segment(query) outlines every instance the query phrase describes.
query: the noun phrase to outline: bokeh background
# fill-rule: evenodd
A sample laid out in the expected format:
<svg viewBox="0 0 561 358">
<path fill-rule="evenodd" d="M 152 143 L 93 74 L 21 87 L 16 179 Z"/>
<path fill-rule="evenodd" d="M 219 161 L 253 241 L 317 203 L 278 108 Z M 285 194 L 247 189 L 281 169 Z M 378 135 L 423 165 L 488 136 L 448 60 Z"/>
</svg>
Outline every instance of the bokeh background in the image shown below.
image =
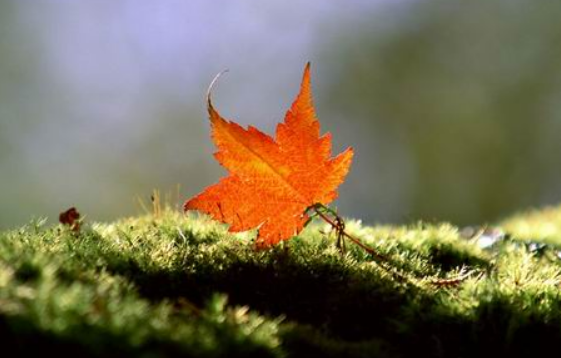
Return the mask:
<svg viewBox="0 0 561 358">
<path fill-rule="evenodd" d="M 315 101 L 323 131 L 333 132 L 337 152 L 352 144 L 356 152 L 354 164 L 336 204 L 344 215 L 362 219 L 366 223 L 399 223 L 420 220 L 447 220 L 459 225 L 492 222 L 518 210 L 561 202 L 561 2 L 532 0 L 459 0 L 249 1 L 164 0 L 145 2 L 126 0 L 69 1 L 60 0 L 28 1 L 7 0 L 0 2 L 0 229 L 23 224 L 33 217 L 49 217 L 53 222 L 64 209 L 74 205 L 91 220 L 109 220 L 142 212 L 136 197 L 148 201 L 153 188 L 172 193 L 178 203 L 218 180 L 225 173 L 213 159 L 203 94 L 216 72 L 230 68 L 214 91 L 215 103 L 223 115 L 244 125 L 253 124 L 271 134 L 296 94 L 305 62 L 312 61 Z"/>
</svg>

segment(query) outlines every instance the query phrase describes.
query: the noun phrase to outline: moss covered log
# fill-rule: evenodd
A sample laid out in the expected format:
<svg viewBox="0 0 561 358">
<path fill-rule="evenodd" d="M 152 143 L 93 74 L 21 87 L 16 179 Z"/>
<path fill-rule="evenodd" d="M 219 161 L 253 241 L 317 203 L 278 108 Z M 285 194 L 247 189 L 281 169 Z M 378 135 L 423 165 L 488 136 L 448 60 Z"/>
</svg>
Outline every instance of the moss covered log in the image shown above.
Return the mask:
<svg viewBox="0 0 561 358">
<path fill-rule="evenodd" d="M 361 249 L 350 244 L 345 255 L 336 250 L 328 225 L 310 225 L 301 235 L 269 250 L 254 251 L 253 233 L 230 235 L 224 227 L 203 217 L 186 216 L 170 210 L 108 224 L 85 223 L 78 234 L 61 225 L 48 225 L 37 219 L 24 227 L 0 233 L 0 341 L 15 354 L 75 354 L 82 357 L 140 356 L 153 357 L 398 357 L 539 356 L 557 350 L 561 334 L 561 208 L 552 208 L 515 216 L 493 227 L 460 229 L 448 224 L 418 223 L 404 227 L 382 226 L 369 227 L 348 219 L 346 230 L 391 259 L 391 269 L 383 268 Z"/>
</svg>

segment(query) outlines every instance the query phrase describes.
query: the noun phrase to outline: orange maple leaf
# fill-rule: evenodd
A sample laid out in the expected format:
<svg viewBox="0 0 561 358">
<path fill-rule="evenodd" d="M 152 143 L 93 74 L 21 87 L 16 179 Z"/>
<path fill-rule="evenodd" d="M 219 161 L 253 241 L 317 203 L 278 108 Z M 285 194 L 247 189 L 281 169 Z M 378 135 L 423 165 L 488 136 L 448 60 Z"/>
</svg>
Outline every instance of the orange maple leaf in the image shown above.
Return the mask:
<svg viewBox="0 0 561 358">
<path fill-rule="evenodd" d="M 198 210 L 208 214 L 217 220 L 230 224 L 229 231 L 234 232 L 244 231 L 258 227 L 257 246 L 265 247 L 286 240 L 299 233 L 308 219 L 306 209 L 315 204 L 328 204 L 337 197 L 337 188 L 343 181 L 349 170 L 353 154 L 352 147 L 332 159 L 331 155 L 331 137 L 330 133 L 320 136 L 320 126 L 313 107 L 310 77 L 310 63 L 305 68 L 299 94 L 286 114 L 284 122 L 277 125 L 275 139 L 251 126 L 245 129 L 236 123 L 222 118 L 212 105 L 209 89 L 207 101 L 212 130 L 212 138 L 219 150 L 214 154 L 218 162 L 228 170 L 231 174 L 184 203 L 184 210 Z"/>
</svg>

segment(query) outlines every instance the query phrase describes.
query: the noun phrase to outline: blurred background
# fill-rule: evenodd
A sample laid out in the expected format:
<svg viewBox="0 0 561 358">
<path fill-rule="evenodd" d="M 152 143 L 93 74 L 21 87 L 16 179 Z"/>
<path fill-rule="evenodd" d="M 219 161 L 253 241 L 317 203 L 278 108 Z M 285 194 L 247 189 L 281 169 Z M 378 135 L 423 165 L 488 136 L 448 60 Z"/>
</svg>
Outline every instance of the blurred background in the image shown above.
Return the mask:
<svg viewBox="0 0 561 358">
<path fill-rule="evenodd" d="M 53 223 L 60 212 L 74 205 L 90 220 L 110 220 L 142 212 L 136 197 L 148 202 L 153 188 L 174 194 L 180 184 L 178 203 L 217 181 L 226 172 L 214 161 L 204 100 L 207 85 L 218 71 L 229 68 L 213 92 L 216 106 L 225 117 L 272 132 L 296 95 L 305 63 L 311 60 L 315 102 L 323 130 L 332 132 L 336 152 L 353 145 L 356 158 L 336 204 L 343 215 L 358 218 L 369 224 L 414 222 L 419 219 L 450 221 L 459 225 L 492 222 L 516 211 L 561 201 L 561 2 L 529 0 L 432 0 L 294 1 L 241 1 L 169 0 L 142 2 L 129 0 L 75 1 L 54 0 L 28 1 L 0 1 L 0 229 L 27 223 L 32 217 L 49 217 Z"/>
</svg>

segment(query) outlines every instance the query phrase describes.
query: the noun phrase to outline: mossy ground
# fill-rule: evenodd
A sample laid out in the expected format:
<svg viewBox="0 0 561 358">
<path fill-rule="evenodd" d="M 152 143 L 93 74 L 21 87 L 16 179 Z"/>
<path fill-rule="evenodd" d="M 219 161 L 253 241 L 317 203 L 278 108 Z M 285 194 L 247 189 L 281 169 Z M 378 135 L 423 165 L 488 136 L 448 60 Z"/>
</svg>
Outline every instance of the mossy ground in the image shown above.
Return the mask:
<svg viewBox="0 0 561 358">
<path fill-rule="evenodd" d="M 170 210 L 110 224 L 86 223 L 78 235 L 61 225 L 47 226 L 39 219 L 19 229 L 0 233 L 0 341 L 15 354 L 73 354 L 77 356 L 298 357 L 399 357 L 540 356 L 557 349 L 561 334 L 560 260 L 557 249 L 561 247 L 561 207 L 516 216 L 492 230 L 475 230 L 470 235 L 449 224 L 417 224 L 401 227 L 382 226 L 368 227 L 348 220 L 347 230 L 391 259 L 393 266 L 410 277 L 405 282 L 376 264 L 368 254 L 351 244 L 345 256 L 337 250 L 326 226 L 313 224 L 298 237 L 269 250 L 255 251 L 252 242 L 253 234 L 229 235 L 224 227 L 203 217 L 186 216 Z M 473 273 L 457 285 L 433 284 L 436 278 L 455 278 L 461 270 Z"/>
</svg>

